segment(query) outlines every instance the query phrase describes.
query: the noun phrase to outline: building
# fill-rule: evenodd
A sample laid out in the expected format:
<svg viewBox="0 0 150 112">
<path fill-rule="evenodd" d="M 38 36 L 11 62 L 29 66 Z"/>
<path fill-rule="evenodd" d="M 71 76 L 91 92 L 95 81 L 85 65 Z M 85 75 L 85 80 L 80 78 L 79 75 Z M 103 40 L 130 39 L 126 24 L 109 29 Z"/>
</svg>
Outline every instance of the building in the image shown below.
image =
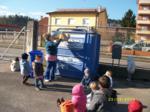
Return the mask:
<svg viewBox="0 0 150 112">
<path fill-rule="evenodd" d="M 138 12 L 137 21 L 136 30 L 137 38 L 139 41 L 142 40 L 146 42 L 146 43 L 150 43 L 150 0 L 137 0 L 138 8 Z"/>
<path fill-rule="evenodd" d="M 68 28 L 83 27 L 94 28 L 102 26 L 107 26 L 107 13 L 105 8 L 98 7 L 100 8 L 96 9 L 60 9 L 53 12 L 49 12 L 47 13 L 49 16 L 49 22 L 48 20 L 49 30 L 47 31 L 51 32 L 54 31 L 59 28 L 63 28 L 70 27 Z"/>
<path fill-rule="evenodd" d="M 48 17 L 41 17 L 41 18 L 38 23 L 39 23 L 39 35 L 42 35 L 48 32 Z"/>
</svg>

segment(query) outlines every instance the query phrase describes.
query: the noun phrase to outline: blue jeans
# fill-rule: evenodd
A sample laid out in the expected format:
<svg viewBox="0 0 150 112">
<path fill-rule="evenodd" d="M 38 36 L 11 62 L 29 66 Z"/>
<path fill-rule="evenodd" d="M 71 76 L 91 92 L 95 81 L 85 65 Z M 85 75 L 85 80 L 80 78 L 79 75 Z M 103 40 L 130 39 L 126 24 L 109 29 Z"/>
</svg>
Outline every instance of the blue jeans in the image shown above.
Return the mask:
<svg viewBox="0 0 150 112">
<path fill-rule="evenodd" d="M 47 65 L 45 75 L 45 79 L 50 80 L 54 80 L 55 78 L 56 65 L 56 61 L 47 61 Z"/>
<path fill-rule="evenodd" d="M 44 86 L 43 79 L 41 79 L 37 78 L 36 80 L 35 78 L 35 87 L 39 88 L 43 88 Z"/>
</svg>

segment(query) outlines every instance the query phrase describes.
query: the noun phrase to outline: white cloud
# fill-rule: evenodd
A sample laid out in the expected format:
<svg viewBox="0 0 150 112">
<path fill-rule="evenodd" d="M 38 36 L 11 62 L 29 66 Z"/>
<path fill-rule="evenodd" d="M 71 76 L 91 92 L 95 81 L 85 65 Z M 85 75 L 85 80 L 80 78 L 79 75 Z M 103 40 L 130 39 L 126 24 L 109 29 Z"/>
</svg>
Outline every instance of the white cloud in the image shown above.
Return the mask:
<svg viewBox="0 0 150 112">
<path fill-rule="evenodd" d="M 0 5 L 0 10 L 8 10 L 8 8 L 6 6 Z"/>
<path fill-rule="evenodd" d="M 45 13 L 45 12 L 38 11 L 34 12 L 25 12 L 27 13 L 21 12 L 14 12 L 10 10 L 12 9 L 10 9 L 6 6 L 0 5 L 0 16 L 5 16 L 14 15 L 18 14 L 16 15 L 28 16 L 32 18 L 39 19 L 40 19 L 41 16 L 47 16 Z"/>
<path fill-rule="evenodd" d="M 15 15 L 15 13 L 10 10 L 9 9 L 8 7 L 1 5 L 0 6 L 0 16 L 4 16 L 5 15 L 6 16 L 11 15 Z"/>
<path fill-rule="evenodd" d="M 45 16 L 43 17 L 48 16 L 44 13 L 46 12 L 42 12 L 39 11 L 35 12 L 31 12 L 27 13 L 27 15 L 34 18 L 39 19 L 42 17 L 40 16 Z"/>
</svg>

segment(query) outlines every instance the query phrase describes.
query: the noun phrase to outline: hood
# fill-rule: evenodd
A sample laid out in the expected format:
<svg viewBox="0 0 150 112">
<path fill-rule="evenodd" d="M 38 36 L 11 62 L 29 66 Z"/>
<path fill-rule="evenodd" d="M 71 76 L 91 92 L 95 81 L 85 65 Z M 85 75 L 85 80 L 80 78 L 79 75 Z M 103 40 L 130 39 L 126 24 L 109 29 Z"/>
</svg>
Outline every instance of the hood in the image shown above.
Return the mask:
<svg viewBox="0 0 150 112">
<path fill-rule="evenodd" d="M 72 91 L 72 95 L 79 96 L 86 95 L 84 93 L 84 89 L 82 85 L 81 84 L 77 84 L 73 87 Z"/>
<path fill-rule="evenodd" d="M 101 90 L 102 89 L 94 91 L 94 94 L 98 96 L 101 95 L 105 95 L 109 97 L 110 95 L 111 97 L 111 93 L 110 89 L 103 89 Z"/>
</svg>

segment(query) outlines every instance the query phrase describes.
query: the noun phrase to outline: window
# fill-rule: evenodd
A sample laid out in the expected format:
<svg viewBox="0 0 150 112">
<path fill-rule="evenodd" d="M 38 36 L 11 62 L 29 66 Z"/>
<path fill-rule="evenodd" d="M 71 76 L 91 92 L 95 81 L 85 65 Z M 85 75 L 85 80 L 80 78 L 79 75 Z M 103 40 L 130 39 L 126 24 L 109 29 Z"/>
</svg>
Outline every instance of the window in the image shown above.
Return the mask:
<svg viewBox="0 0 150 112">
<path fill-rule="evenodd" d="M 68 25 L 74 25 L 75 23 L 75 19 L 71 18 L 69 18 L 68 21 Z"/>
<path fill-rule="evenodd" d="M 143 6 L 143 10 L 149 10 L 149 7 L 147 6 Z"/>
<path fill-rule="evenodd" d="M 84 18 L 83 21 L 83 25 L 84 25 L 88 26 L 90 23 L 89 19 L 88 18 Z"/>
<path fill-rule="evenodd" d="M 60 25 L 61 23 L 61 19 L 60 18 L 56 18 L 55 21 L 55 25 Z"/>
<path fill-rule="evenodd" d="M 150 18 L 146 17 L 141 18 L 144 20 L 148 20 Z"/>
<path fill-rule="evenodd" d="M 144 26 L 142 26 L 141 29 L 142 30 L 144 31 L 148 29 L 148 27 Z"/>
</svg>

